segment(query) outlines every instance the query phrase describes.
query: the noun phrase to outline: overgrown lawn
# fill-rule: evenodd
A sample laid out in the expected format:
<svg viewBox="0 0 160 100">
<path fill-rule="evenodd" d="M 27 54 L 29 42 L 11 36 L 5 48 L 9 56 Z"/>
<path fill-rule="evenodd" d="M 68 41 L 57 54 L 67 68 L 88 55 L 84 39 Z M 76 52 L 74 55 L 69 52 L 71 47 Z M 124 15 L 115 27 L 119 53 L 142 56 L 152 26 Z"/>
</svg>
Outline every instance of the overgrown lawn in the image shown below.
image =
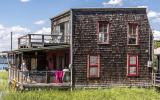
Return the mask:
<svg viewBox="0 0 160 100">
<path fill-rule="evenodd" d="M 72 92 L 68 90 L 69 91 L 61 90 L 40 90 L 35 90 L 19 92 L 17 91 L 8 91 L 7 87 L 7 72 L 3 72 L 1 73 L 0 74 L 0 80 L 1 78 L 0 85 L 0 91 L 5 91 L 5 95 L 3 96 L 2 100 L 160 100 L 160 93 L 159 93 L 153 88 L 149 89 L 139 88 L 120 88 L 102 89 L 82 90 L 76 90 Z"/>
</svg>

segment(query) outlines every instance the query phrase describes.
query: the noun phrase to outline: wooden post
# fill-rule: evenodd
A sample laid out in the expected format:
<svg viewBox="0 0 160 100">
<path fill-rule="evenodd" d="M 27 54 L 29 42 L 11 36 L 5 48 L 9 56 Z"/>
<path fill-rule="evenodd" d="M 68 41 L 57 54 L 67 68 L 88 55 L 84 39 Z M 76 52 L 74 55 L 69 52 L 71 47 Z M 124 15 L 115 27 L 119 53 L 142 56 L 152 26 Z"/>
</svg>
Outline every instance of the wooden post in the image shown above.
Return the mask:
<svg viewBox="0 0 160 100">
<path fill-rule="evenodd" d="M 23 81 L 24 77 L 23 76 L 23 71 L 21 66 L 21 72 L 22 84 L 23 86 Z M 22 52 L 21 59 L 23 61 L 23 54 Z M 22 63 L 23 63 L 24 62 L 22 62 Z"/>
<path fill-rule="evenodd" d="M 70 79 L 71 91 L 73 90 L 73 75 L 72 77 L 73 73 L 73 47 L 72 34 L 72 30 L 73 32 L 72 27 L 73 21 L 72 23 L 73 17 L 72 11 L 71 9 L 71 13 L 70 17 L 71 15 L 70 22 L 70 68 L 69 66 L 70 70 Z"/>
<path fill-rule="evenodd" d="M 18 48 L 20 48 L 20 42 L 21 42 L 19 37 L 18 40 Z"/>
<path fill-rule="evenodd" d="M 156 84 L 156 73 L 154 73 L 154 87 Z"/>
<path fill-rule="evenodd" d="M 29 33 L 28 37 L 29 35 L 29 41 L 28 39 L 29 43 L 29 47 L 31 47 L 31 35 Z"/>
<path fill-rule="evenodd" d="M 42 35 L 42 45 L 44 48 L 44 35 Z"/>
<path fill-rule="evenodd" d="M 12 39 L 13 35 L 11 31 L 11 52 L 12 50 Z"/>
</svg>

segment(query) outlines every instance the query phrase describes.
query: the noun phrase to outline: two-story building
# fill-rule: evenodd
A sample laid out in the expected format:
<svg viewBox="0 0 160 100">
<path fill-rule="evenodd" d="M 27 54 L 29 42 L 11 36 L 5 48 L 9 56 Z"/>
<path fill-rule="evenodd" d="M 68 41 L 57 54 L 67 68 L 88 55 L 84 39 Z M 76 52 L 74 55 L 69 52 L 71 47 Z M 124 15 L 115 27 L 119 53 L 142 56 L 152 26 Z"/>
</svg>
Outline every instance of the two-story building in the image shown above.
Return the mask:
<svg viewBox="0 0 160 100">
<path fill-rule="evenodd" d="M 10 55 L 14 58 L 10 68 L 10 80 L 15 79 L 20 85 L 24 87 L 33 86 L 66 86 L 79 88 L 88 87 L 104 87 L 117 85 L 132 86 L 152 86 L 152 70 L 149 65 L 152 58 L 152 35 L 146 11 L 146 8 L 77 8 L 75 9 L 71 9 L 63 13 L 58 15 L 51 18 L 51 35 L 37 34 L 29 34 L 25 36 L 19 38 L 18 50 L 13 51 Z M 30 72 L 26 75 L 22 74 L 26 71 L 23 71 L 22 62 L 26 62 L 27 71 Z M 26 81 L 24 77 L 28 77 L 27 78 Z"/>
</svg>

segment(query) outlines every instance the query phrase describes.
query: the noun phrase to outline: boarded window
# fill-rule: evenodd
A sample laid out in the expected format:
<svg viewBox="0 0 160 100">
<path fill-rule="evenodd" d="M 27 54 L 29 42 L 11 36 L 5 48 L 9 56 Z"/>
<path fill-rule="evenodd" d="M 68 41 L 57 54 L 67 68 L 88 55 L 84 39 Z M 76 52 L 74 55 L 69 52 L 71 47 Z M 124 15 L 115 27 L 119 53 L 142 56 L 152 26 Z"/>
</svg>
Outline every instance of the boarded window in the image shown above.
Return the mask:
<svg viewBox="0 0 160 100">
<path fill-rule="evenodd" d="M 130 24 L 132 23 L 128 24 L 128 37 L 127 35 L 128 39 L 128 44 L 131 45 L 137 45 L 138 43 L 138 25 L 136 24 Z"/>
<path fill-rule="evenodd" d="M 128 76 L 138 76 L 138 56 L 136 55 L 128 55 L 127 57 L 128 63 L 127 67 L 128 66 L 127 70 L 128 69 L 127 73 L 128 71 Z"/>
<path fill-rule="evenodd" d="M 88 64 L 88 68 L 87 75 L 89 77 L 99 77 L 99 63 L 100 65 L 99 60 L 99 56 L 89 56 L 88 54 L 88 62 L 87 60 Z"/>
<path fill-rule="evenodd" d="M 109 23 L 105 21 L 102 21 L 98 23 L 98 43 L 109 43 Z"/>
</svg>

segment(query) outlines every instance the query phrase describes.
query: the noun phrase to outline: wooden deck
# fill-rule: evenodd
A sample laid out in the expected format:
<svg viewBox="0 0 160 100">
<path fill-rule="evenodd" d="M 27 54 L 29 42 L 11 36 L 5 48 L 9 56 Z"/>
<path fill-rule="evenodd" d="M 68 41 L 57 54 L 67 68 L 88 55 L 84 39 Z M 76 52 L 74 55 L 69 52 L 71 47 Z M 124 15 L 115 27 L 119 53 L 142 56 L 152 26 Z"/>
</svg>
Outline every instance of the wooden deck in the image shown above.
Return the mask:
<svg viewBox="0 0 160 100">
<path fill-rule="evenodd" d="M 69 36 L 59 35 L 61 34 L 48 35 L 44 34 L 46 35 L 42 34 L 28 34 L 19 38 L 18 39 L 18 47 L 21 48 L 32 48 L 47 47 L 52 46 L 65 45 L 69 44 L 70 37 Z"/>
<path fill-rule="evenodd" d="M 22 83 L 24 84 L 19 84 L 23 86 L 23 87 L 30 88 L 34 88 L 47 87 L 54 87 L 65 88 L 69 88 L 70 87 L 70 83 L 37 83 L 33 84 L 27 83 Z"/>
</svg>

